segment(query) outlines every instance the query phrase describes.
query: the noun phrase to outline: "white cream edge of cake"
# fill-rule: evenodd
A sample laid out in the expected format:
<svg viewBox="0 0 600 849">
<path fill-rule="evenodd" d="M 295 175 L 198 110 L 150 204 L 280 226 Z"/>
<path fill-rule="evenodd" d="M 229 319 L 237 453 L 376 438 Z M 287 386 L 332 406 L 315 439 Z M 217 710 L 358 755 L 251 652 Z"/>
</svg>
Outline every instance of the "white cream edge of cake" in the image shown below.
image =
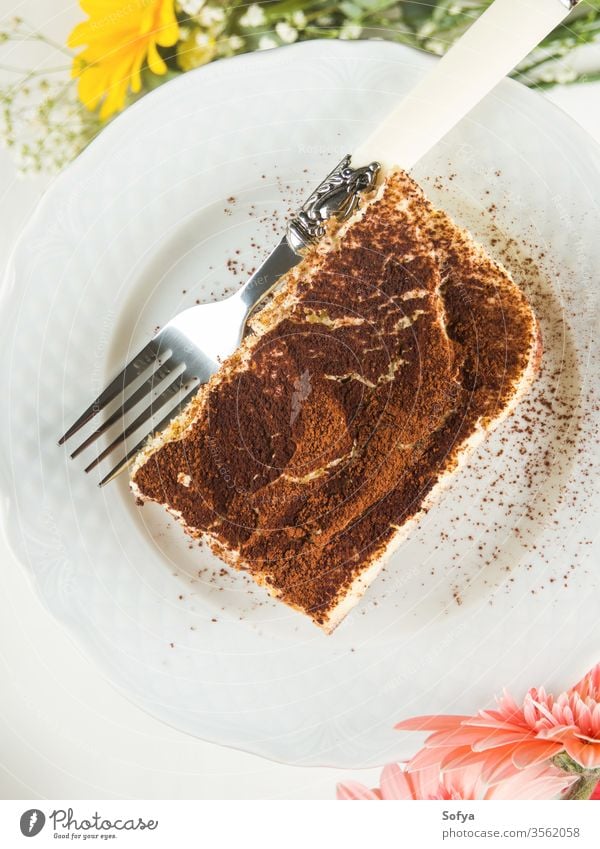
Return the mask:
<svg viewBox="0 0 600 849">
<path fill-rule="evenodd" d="M 295 295 L 285 290 L 286 285 L 297 280 L 300 268 L 305 282 L 318 271 L 318 258 L 327 253 L 352 225 L 361 219 L 370 205 L 378 201 L 384 192 L 388 181 L 384 180 L 372 197 L 357 210 L 352 217 L 321 241 L 308 258 L 313 264 L 308 270 L 304 261 L 285 274 L 277 285 L 281 288 L 248 324 L 256 333 L 246 336 L 237 351 L 228 358 L 179 415 L 174 418 L 164 430 L 150 438 L 136 457 L 130 471 L 130 487 L 135 497 L 141 501 L 147 501 L 133 480 L 138 469 L 166 443 L 184 438 L 196 419 L 196 410 L 200 409 L 208 392 L 227 376 L 232 366 L 237 369 L 248 360 L 253 348 L 264 334 L 281 320 L 282 313 L 296 303 Z M 473 433 L 460 447 L 455 454 L 452 467 L 441 474 L 416 513 L 398 528 L 390 540 L 348 587 L 335 605 L 330 608 L 322 622 L 318 622 L 305 610 L 287 602 L 288 606 L 308 616 L 329 635 L 359 601 L 380 572 L 385 562 L 437 501 L 441 493 L 493 429 L 506 419 L 515 409 L 534 381 L 541 352 L 541 340 L 538 323 L 531 309 L 532 330 L 528 361 L 510 399 L 498 416 L 483 426 L 477 425 Z M 163 503 L 162 506 L 181 524 L 186 532 L 195 538 L 207 540 L 214 553 L 228 565 L 238 569 L 239 553 L 226 547 L 213 535 L 187 526 L 180 512 Z M 472 249 L 494 265 L 518 293 L 523 294 L 507 269 L 476 242 L 468 230 L 458 225 L 444 212 L 447 220 L 460 231 Z M 275 598 L 280 598 L 277 589 L 269 585 L 262 573 L 252 573 L 252 578 Z"/>
</svg>

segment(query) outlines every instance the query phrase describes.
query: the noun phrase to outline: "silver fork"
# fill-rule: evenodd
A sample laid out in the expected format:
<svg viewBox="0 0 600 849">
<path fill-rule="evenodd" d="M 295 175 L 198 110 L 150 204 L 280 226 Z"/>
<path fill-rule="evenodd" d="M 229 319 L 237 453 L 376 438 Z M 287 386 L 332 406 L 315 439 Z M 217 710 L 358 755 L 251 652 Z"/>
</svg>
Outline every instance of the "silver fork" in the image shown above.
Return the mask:
<svg viewBox="0 0 600 849">
<path fill-rule="evenodd" d="M 249 315 L 274 287 L 281 276 L 299 262 L 305 249 L 324 234 L 326 220 L 334 215 L 342 219 L 349 217 L 359 204 L 361 193 L 374 189 L 379 169 L 378 162 L 354 170 L 347 155 L 330 173 L 311 195 L 300 211 L 288 224 L 285 235 L 263 263 L 238 292 L 223 300 L 196 306 L 181 312 L 160 330 L 108 385 L 58 441 L 61 446 L 121 395 L 122 403 L 71 453 L 75 458 L 120 420 L 124 426 L 115 438 L 90 462 L 84 471 L 89 472 L 142 428 L 144 433 L 100 482 L 100 486 L 109 482 L 128 466 L 151 434 L 161 430 L 180 412 L 198 390 L 198 385 L 205 382 L 219 369 L 220 362 L 237 348 L 244 334 Z M 148 405 L 125 427 L 124 416 L 145 399 Z M 152 421 L 158 411 L 165 412 L 159 422 L 153 426 Z M 145 374 L 145 379 L 132 391 L 126 391 Z"/>
</svg>

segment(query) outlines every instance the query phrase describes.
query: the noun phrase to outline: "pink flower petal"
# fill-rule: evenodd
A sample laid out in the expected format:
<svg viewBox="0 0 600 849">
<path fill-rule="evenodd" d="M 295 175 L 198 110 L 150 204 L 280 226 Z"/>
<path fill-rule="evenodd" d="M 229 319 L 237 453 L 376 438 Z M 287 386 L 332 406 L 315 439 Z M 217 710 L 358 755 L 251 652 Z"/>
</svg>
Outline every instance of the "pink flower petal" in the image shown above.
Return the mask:
<svg viewBox="0 0 600 849">
<path fill-rule="evenodd" d="M 513 756 L 515 749 L 515 745 L 510 745 L 483 753 L 484 760 L 481 767 L 483 779 L 489 784 L 495 784 L 505 780 L 515 774 L 518 770 L 513 761 Z"/>
<path fill-rule="evenodd" d="M 409 800 L 419 798 L 416 794 L 415 784 L 410 774 L 405 771 L 397 764 L 389 764 L 383 769 L 380 781 L 382 798 L 385 800 Z"/>
<path fill-rule="evenodd" d="M 574 734 L 575 737 L 585 742 L 593 744 L 600 744 L 600 740 L 597 736 L 591 737 L 582 733 L 577 729 L 575 729 Z"/>
<path fill-rule="evenodd" d="M 435 766 L 439 766 L 441 760 L 444 754 L 443 750 L 422 748 L 409 761 L 407 767 L 409 772 L 417 771 Z"/>
<path fill-rule="evenodd" d="M 500 717 L 506 721 L 519 721 L 523 712 L 509 692 L 505 689 L 501 697 L 497 701 L 498 704 Z"/>
<path fill-rule="evenodd" d="M 514 800 L 525 799 L 532 800 L 553 799 L 560 795 L 578 776 L 569 776 L 549 764 L 545 763 L 517 772 L 511 777 L 491 787 L 486 794 L 486 799 L 505 800 Z"/>
<path fill-rule="evenodd" d="M 552 728 L 542 729 L 537 734 L 538 739 L 551 740 L 560 740 L 560 739 L 572 736 L 578 729 L 576 725 L 564 725 L 566 726 L 559 725 Z"/>
<path fill-rule="evenodd" d="M 564 747 L 568 755 L 579 764 L 585 768 L 591 769 L 600 767 L 600 743 L 594 744 L 584 742 L 575 738 L 564 740 Z"/>
<path fill-rule="evenodd" d="M 470 719 L 472 717 L 458 715 L 454 716 L 450 715 L 424 715 L 410 718 L 400 722 L 393 727 L 397 730 L 430 731 L 439 731 L 450 730 L 460 725 L 462 721 Z"/>
<path fill-rule="evenodd" d="M 534 700 L 534 705 L 541 714 L 546 718 L 547 722 L 552 725 L 559 724 L 557 719 L 553 714 L 551 709 L 545 704 L 541 701 Z"/>
<path fill-rule="evenodd" d="M 510 722 L 496 719 L 487 715 L 481 714 L 467 722 L 469 727 L 488 728 L 496 728 L 500 730 L 514 730 L 529 731 L 530 729 L 528 725 L 524 722 Z"/>
<path fill-rule="evenodd" d="M 441 762 L 441 767 L 444 772 L 448 772 L 469 767 L 475 765 L 480 765 L 484 763 L 487 756 L 486 754 L 476 753 L 469 747 L 463 747 L 453 750 L 448 753 L 443 755 Z"/>
<path fill-rule="evenodd" d="M 471 745 L 483 737 L 487 737 L 488 733 L 484 734 L 478 729 L 464 725 L 450 731 L 440 731 L 432 733 L 426 740 L 425 745 L 428 748 L 445 747 L 453 747 Z"/>
<path fill-rule="evenodd" d="M 488 785 L 492 787 L 502 783 L 512 778 L 516 775 L 521 772 L 513 763 L 511 758 L 506 757 L 500 762 L 489 764 L 485 764 L 482 768 L 482 777 Z"/>
<path fill-rule="evenodd" d="M 482 792 L 483 784 L 481 780 L 481 773 L 479 764 L 470 764 L 458 769 L 443 773 L 442 778 L 442 783 L 452 798 L 465 799 L 478 799 L 482 797 Z"/>
<path fill-rule="evenodd" d="M 338 800 L 380 800 L 381 796 L 377 790 L 372 790 L 357 782 L 349 781 L 347 782 L 338 784 L 336 795 Z"/>
<path fill-rule="evenodd" d="M 600 736 L 600 701 L 595 704 L 592 710 L 592 722 L 594 733 Z"/>
<path fill-rule="evenodd" d="M 517 745 L 529 740 L 534 739 L 530 732 L 526 732 L 521 729 L 521 733 L 498 731 L 495 732 L 491 731 L 472 744 L 473 751 L 484 751 L 501 746 L 510 745 Z"/>
<path fill-rule="evenodd" d="M 587 736 L 591 735 L 593 730 L 592 713 L 588 705 L 579 699 L 575 702 L 575 715 L 572 714 L 572 720 L 571 724 L 576 724 L 581 732 Z"/>
<path fill-rule="evenodd" d="M 526 722 L 529 727 L 534 727 L 537 721 L 537 714 L 535 706 L 532 699 L 526 696 L 524 703 L 523 710 L 523 715 Z"/>
<path fill-rule="evenodd" d="M 548 741 L 540 739 L 524 743 L 516 747 L 512 759 L 514 764 L 517 768 L 522 769 L 550 758 L 564 748 L 562 742 Z"/>
<path fill-rule="evenodd" d="M 383 769 L 381 777 L 381 792 L 383 800 L 394 799 L 404 800 L 411 799 L 431 799 L 440 789 L 440 773 L 438 765 L 415 772 L 410 772 L 397 764 L 389 764 Z"/>
<path fill-rule="evenodd" d="M 571 690 L 571 692 L 576 692 L 584 699 L 590 696 L 595 701 L 600 701 L 600 663 L 597 663 Z"/>
</svg>

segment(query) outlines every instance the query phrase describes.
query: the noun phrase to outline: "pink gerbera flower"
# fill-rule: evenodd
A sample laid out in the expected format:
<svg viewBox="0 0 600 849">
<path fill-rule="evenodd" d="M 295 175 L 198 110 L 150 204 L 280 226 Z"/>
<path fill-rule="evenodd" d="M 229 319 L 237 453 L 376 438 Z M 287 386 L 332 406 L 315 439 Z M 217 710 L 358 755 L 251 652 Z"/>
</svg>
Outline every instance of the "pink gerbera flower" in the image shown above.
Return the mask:
<svg viewBox="0 0 600 849">
<path fill-rule="evenodd" d="M 493 786 L 486 785 L 477 766 L 454 770 L 449 773 L 442 773 L 434 766 L 412 773 L 398 764 L 391 764 L 383 768 L 379 788 L 370 789 L 357 782 L 348 782 L 337 785 L 337 798 L 343 800 L 515 800 L 523 799 L 534 800 L 555 798 L 575 780 L 576 776 L 566 776 L 564 772 L 547 763 L 521 771 L 508 780 Z"/>
<path fill-rule="evenodd" d="M 520 706 L 507 692 L 499 699 L 495 710 L 480 711 L 476 716 L 421 716 L 401 722 L 395 728 L 405 730 L 433 731 L 425 742 L 425 747 L 409 763 L 409 770 L 420 770 L 433 766 L 446 770 L 460 769 L 466 766 L 477 765 L 485 781 L 492 784 L 510 778 L 522 770 L 564 753 L 583 770 L 600 768 L 600 664 L 598 664 L 574 687 L 555 698 L 542 688 L 529 690 Z"/>
</svg>

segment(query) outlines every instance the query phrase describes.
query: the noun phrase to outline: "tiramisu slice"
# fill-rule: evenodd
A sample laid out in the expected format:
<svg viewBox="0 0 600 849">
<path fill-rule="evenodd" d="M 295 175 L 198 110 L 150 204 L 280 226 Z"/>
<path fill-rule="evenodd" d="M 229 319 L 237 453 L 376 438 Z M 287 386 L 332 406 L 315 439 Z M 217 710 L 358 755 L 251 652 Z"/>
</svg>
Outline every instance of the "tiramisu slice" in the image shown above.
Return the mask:
<svg viewBox="0 0 600 849">
<path fill-rule="evenodd" d="M 541 354 L 538 326 L 530 307 L 510 275 L 444 213 L 433 208 L 414 181 L 404 172 L 394 172 L 363 211 L 325 239 L 283 278 L 279 292 L 251 323 L 252 332 L 178 418 L 142 450 L 133 467 L 131 486 L 137 498 L 162 503 L 193 537 L 205 537 L 224 562 L 249 572 L 258 583 L 329 632 L 340 622 L 377 574 L 390 547 L 402 539 L 468 450 L 513 408 L 532 380 Z"/>
</svg>

